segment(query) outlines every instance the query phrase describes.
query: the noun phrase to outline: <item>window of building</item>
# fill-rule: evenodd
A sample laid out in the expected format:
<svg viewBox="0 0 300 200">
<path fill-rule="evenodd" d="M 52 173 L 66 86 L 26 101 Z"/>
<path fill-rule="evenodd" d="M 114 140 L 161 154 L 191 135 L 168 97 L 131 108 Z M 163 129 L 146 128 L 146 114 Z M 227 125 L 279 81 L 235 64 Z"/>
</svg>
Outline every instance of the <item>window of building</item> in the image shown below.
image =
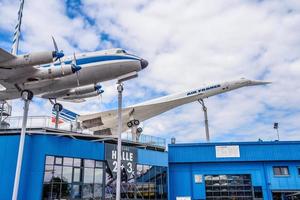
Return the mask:
<svg viewBox="0 0 300 200">
<path fill-rule="evenodd" d="M 239 174 L 237 175 L 209 175 L 205 176 L 206 198 L 207 200 L 220 199 L 229 199 L 252 200 L 253 198 L 251 175 L 247 174 Z"/>
<path fill-rule="evenodd" d="M 156 200 L 167 200 L 167 167 L 154 166 L 137 164 L 135 170 L 136 172 L 134 177 L 130 177 L 126 175 L 126 171 L 121 173 L 122 177 L 121 176 L 122 181 L 121 186 L 121 199 L 133 199 Z M 115 179 L 113 178 L 111 173 L 107 170 L 106 178 L 105 197 L 106 200 L 115 200 Z"/>
<path fill-rule="evenodd" d="M 254 198 L 255 200 L 262 199 L 263 199 L 263 195 L 262 186 L 255 186 L 253 187 L 254 193 Z"/>
<path fill-rule="evenodd" d="M 273 172 L 275 176 L 288 176 L 289 174 L 289 168 L 286 166 L 274 166 L 273 168 Z"/>
<path fill-rule="evenodd" d="M 102 199 L 104 190 L 103 183 L 103 171 L 104 173 L 103 164 L 101 161 L 90 160 L 77 158 L 64 157 L 52 156 L 46 156 L 45 168 L 43 186 L 43 195 L 42 199 L 97 199 Z"/>
</svg>

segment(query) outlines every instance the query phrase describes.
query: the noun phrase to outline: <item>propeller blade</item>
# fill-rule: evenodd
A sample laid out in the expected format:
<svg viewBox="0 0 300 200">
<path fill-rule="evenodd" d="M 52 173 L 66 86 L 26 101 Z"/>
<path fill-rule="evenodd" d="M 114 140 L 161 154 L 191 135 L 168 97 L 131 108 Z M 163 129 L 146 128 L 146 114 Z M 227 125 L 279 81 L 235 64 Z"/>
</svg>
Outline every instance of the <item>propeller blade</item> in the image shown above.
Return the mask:
<svg viewBox="0 0 300 200">
<path fill-rule="evenodd" d="M 76 70 L 75 70 L 77 81 L 77 86 L 80 86 L 79 77 L 79 72 L 81 68 L 81 67 L 77 65 L 77 61 L 75 53 L 74 52 L 73 57 L 74 57 L 72 61 L 72 63 Z"/>
<path fill-rule="evenodd" d="M 77 86 L 80 86 L 79 77 L 79 71 L 76 71 L 77 82 Z"/>
<path fill-rule="evenodd" d="M 55 51 L 59 52 L 57 51 L 59 51 L 58 48 L 57 44 L 53 36 L 52 35 L 52 40 L 54 45 Z"/>
<path fill-rule="evenodd" d="M 64 69 L 61 61 L 61 57 L 65 56 L 64 55 L 62 51 L 60 52 L 58 48 L 57 44 L 53 36 L 52 35 L 52 39 L 55 51 L 57 56 L 56 57 L 55 61 L 59 60 L 60 66 L 61 64 L 61 70 L 63 76 L 64 74 Z"/>
</svg>

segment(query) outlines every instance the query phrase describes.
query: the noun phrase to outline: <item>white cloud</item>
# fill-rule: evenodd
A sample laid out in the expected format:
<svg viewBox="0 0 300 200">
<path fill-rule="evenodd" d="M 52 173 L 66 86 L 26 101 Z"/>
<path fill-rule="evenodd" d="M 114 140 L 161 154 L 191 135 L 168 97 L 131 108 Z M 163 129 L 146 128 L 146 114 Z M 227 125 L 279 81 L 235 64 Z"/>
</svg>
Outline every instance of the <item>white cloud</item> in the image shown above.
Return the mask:
<svg viewBox="0 0 300 200">
<path fill-rule="evenodd" d="M 145 98 L 149 100 L 149 93 L 153 90 L 157 92 L 171 93 L 201 85 L 206 82 L 212 82 L 243 77 L 265 79 L 272 80 L 273 84 L 267 87 L 242 89 L 220 97 L 214 97 L 206 101 L 209 110 L 210 128 L 213 140 L 256 140 L 260 138 L 267 140 L 274 139 L 273 121 L 278 121 L 281 127 L 282 139 L 300 139 L 296 131 L 300 128 L 297 122 L 299 118 L 300 86 L 300 54 L 300 4 L 298 0 L 278 1 L 247 1 L 235 0 L 189 1 L 183 0 L 161 1 L 134 0 L 124 1 L 114 1 L 82 0 L 82 6 L 83 12 L 95 21 L 95 25 L 87 25 L 83 16 L 77 16 L 72 19 L 66 16 L 65 7 L 60 1 L 46 1 L 28 0 L 25 5 L 24 16 L 24 40 L 21 44 L 22 50 L 27 51 L 53 48 L 51 43 L 50 36 L 55 35 L 60 47 L 71 54 L 78 45 L 77 51 L 92 50 L 102 47 L 112 47 L 110 42 L 100 41 L 100 34 L 105 33 L 131 51 L 148 59 L 150 64 L 148 68 L 140 74 L 139 78 L 127 84 L 126 99 L 130 99 L 128 103 Z M 169 137 L 176 136 L 179 141 L 187 141 L 204 140 L 203 114 L 200 105 L 193 103 L 154 118 L 144 123 L 145 133 Z M 81 105 L 65 104 L 78 112 L 91 112 L 108 108 L 111 101 L 115 101 L 116 94 L 114 86 L 112 82 L 105 84 L 104 105 L 100 106 L 97 99 Z M 0 19 L 0 26 L 12 28 L 15 20 L 15 5 L 9 1 L 1 1 L 0 6 L 0 18 L 7 18 L 5 22 Z"/>
</svg>

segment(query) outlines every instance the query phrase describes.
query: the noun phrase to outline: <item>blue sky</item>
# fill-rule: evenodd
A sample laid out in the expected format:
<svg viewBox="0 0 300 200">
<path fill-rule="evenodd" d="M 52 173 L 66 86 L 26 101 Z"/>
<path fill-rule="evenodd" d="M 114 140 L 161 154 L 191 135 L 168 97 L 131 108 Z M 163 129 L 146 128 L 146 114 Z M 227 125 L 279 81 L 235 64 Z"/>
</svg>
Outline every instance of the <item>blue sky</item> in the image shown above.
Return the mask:
<svg viewBox="0 0 300 200">
<path fill-rule="evenodd" d="M 152 0 L 105 1 L 99 0 L 66 1 L 56 0 L 49 1 L 27 0 L 25 2 L 20 51 L 24 53 L 52 49 L 51 35 L 55 36 L 60 48 L 67 54 L 77 52 L 92 51 L 115 47 L 121 47 L 149 60 L 149 67 L 141 73 L 138 79 L 128 82 L 125 89 L 125 104 L 128 105 L 188 89 L 198 87 L 205 83 L 213 83 L 245 77 L 255 79 L 271 80 L 274 84 L 264 87 L 246 88 L 206 100 L 209 111 L 211 137 L 213 141 L 255 141 L 259 138 L 266 140 L 273 140 L 277 137 L 273 127 L 273 122 L 278 122 L 282 140 L 299 140 L 300 118 L 300 55 L 300 4 L 298 0 L 276 1 L 253 1 L 231 0 L 193 1 L 180 0 L 164 1 Z M 199 104 L 192 103 L 173 110 L 143 123 L 144 133 L 168 138 L 176 137 L 179 142 L 204 141 L 203 113 Z M 0 0 L 0 44 L 3 49 L 10 50 L 13 31 L 17 18 L 18 0 Z M 104 83 L 105 92 L 101 102 L 99 98 L 92 98 L 89 102 L 82 104 L 65 103 L 65 107 L 80 113 L 98 112 L 116 107 L 116 94 L 115 85 L 113 81 Z M 47 101 L 35 98 L 30 111 L 31 115 L 50 114 L 51 106 Z M 22 104 L 17 100 L 13 102 L 15 115 L 21 115 Z"/>
</svg>

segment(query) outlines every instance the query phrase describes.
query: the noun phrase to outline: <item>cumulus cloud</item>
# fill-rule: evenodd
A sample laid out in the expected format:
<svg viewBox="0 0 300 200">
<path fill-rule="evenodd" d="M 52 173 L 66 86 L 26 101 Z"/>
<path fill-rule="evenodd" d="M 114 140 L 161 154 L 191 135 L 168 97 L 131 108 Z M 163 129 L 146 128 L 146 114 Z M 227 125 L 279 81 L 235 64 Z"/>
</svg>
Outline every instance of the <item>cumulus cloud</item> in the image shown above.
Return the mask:
<svg viewBox="0 0 300 200">
<path fill-rule="evenodd" d="M 272 126 L 275 121 L 280 123 L 280 130 L 283 140 L 300 139 L 299 131 L 300 73 L 300 39 L 299 35 L 300 23 L 300 4 L 298 0 L 278 1 L 250 1 L 232 0 L 190 1 L 182 0 L 162 1 L 156 0 L 152 1 L 144 0 L 114 1 L 82 0 L 77 8 L 79 14 L 71 17 L 67 14 L 67 6 L 59 1 L 45 1 L 29 0 L 25 3 L 22 50 L 29 51 L 52 48 L 50 36 L 55 35 L 61 48 L 68 52 L 93 50 L 101 48 L 108 48 L 117 44 L 149 60 L 150 65 L 145 71 L 141 72 L 139 78 L 127 83 L 125 93 L 126 105 L 150 99 L 159 94 L 168 94 L 199 86 L 206 82 L 215 82 L 243 77 L 273 81 L 272 85 L 265 87 L 259 87 L 243 89 L 219 96 L 210 98 L 206 102 L 209 112 L 210 128 L 212 140 L 217 141 L 257 140 L 259 138 L 266 140 L 273 140 L 277 138 Z M 145 122 L 144 126 L 145 134 L 152 134 L 169 138 L 175 136 L 182 142 L 204 140 L 203 114 L 200 105 L 196 103 L 178 108 Z M 89 102 L 81 105 L 65 104 L 76 111 L 94 112 L 112 108 L 116 105 L 116 93 L 114 83 L 110 82 L 105 84 L 106 91 L 103 96 L 103 104 L 96 98 Z M 6 18 L 5 22 L 0 20 L 1 30 L 6 31 L 12 30 L 15 20 L 14 11 L 17 7 L 12 2 L 0 0 L 0 19 Z M 102 38 L 102 34 L 109 35 L 109 41 Z M 42 107 L 47 103 L 41 103 Z"/>
</svg>

